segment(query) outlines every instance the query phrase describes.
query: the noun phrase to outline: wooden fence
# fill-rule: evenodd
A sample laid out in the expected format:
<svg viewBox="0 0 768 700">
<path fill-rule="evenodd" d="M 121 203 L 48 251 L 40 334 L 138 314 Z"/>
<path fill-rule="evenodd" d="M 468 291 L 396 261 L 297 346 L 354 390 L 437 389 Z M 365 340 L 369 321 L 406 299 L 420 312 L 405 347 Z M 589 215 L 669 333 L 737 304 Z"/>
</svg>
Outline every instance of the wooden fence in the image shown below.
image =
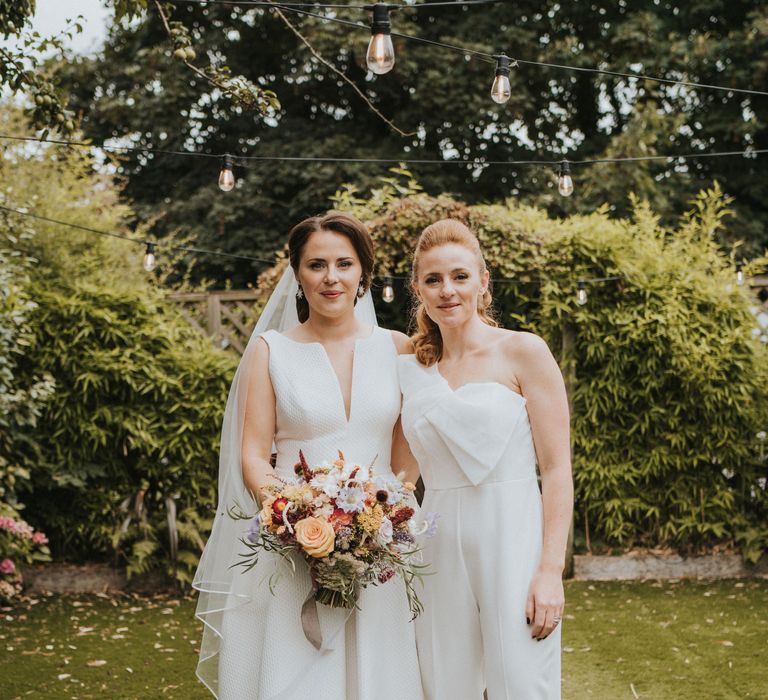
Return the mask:
<svg viewBox="0 0 768 700">
<path fill-rule="evenodd" d="M 242 355 L 257 320 L 260 306 L 256 304 L 260 295 L 254 290 L 223 291 L 170 294 L 168 298 L 179 305 L 182 314 L 191 325 L 201 333 L 211 338 L 214 343 L 224 349 L 232 349 Z"/>
<path fill-rule="evenodd" d="M 189 323 L 202 334 L 211 338 L 219 347 L 243 353 L 257 320 L 260 307 L 257 303 L 260 294 L 253 290 L 222 291 L 170 294 L 168 298 L 178 304 L 182 313 Z M 764 325 L 768 307 L 768 275 L 751 277 L 747 282 L 762 306 L 763 313 L 757 316 L 765 338 L 768 333 L 768 328 Z M 563 348 L 564 355 L 569 350 L 570 344 Z M 570 336 L 563 342 L 571 343 Z"/>
</svg>

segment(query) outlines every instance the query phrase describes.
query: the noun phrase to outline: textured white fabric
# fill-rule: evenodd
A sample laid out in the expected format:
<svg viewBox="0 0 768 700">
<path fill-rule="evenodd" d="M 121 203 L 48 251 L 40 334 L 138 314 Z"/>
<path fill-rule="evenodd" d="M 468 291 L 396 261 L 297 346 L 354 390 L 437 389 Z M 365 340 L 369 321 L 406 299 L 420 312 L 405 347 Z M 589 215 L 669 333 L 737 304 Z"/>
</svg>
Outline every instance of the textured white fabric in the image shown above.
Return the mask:
<svg viewBox="0 0 768 700">
<path fill-rule="evenodd" d="M 230 389 L 222 425 L 219 461 L 218 500 L 212 531 L 202 555 L 192 585 L 199 592 L 196 615 L 204 624 L 197 670 L 197 676 L 215 696 L 219 694 L 219 655 L 222 645 L 231 646 L 224 638 L 225 613 L 251 602 L 251 588 L 243 587 L 239 569 L 233 567 L 243 546 L 239 539 L 246 535 L 247 523 L 230 517 L 227 511 L 236 503 L 245 509 L 253 511 L 256 507 L 243 482 L 241 453 L 245 408 L 252 356 L 261 334 L 269 330 L 286 331 L 298 325 L 295 294 L 298 289 L 293 270 L 288 266 L 280 279 L 261 314 L 241 360 Z M 370 290 L 355 306 L 355 317 L 366 326 L 377 326 Z M 345 619 L 341 618 L 326 631 L 329 637 L 343 629 Z M 243 617 L 251 614 L 250 624 L 255 635 L 255 624 L 264 624 L 250 610 Z M 324 397 L 318 397 L 318 410 L 322 410 Z M 251 666 L 260 667 L 258 662 L 251 662 Z M 240 672 L 250 672 L 250 666 Z"/>
<path fill-rule="evenodd" d="M 481 700 L 487 687 L 488 700 L 556 700 L 560 698 L 560 656 L 561 626 L 543 642 L 532 639 L 524 616 L 528 588 L 540 558 L 543 535 L 543 511 L 536 471 L 536 457 L 524 397 L 496 382 L 468 383 L 453 391 L 436 366 L 423 367 L 413 355 L 399 357 L 400 382 L 403 395 L 402 422 L 405 435 L 419 464 L 426 489 L 422 509 L 441 514 L 436 536 L 424 544 L 424 559 L 436 573 L 426 578 L 423 599 L 425 613 L 416 620 L 417 643 L 425 695 L 429 700 Z"/>
<path fill-rule="evenodd" d="M 299 560 L 294 574 L 285 566 L 271 593 L 268 578 L 278 570 L 278 557 L 263 555 L 254 570 L 234 577 L 232 594 L 249 601 L 223 613 L 217 696 L 223 700 L 304 700 L 389 700 L 396 698 L 419 700 L 423 696 L 416 655 L 415 636 L 402 579 L 362 591 L 359 610 L 351 613 L 318 605 L 324 637 L 340 631 L 326 652 L 317 652 L 306 639 L 300 623 L 300 609 L 312 587 L 305 565 Z M 338 449 L 351 461 L 374 465 L 375 472 L 389 472 L 392 432 L 400 410 L 396 349 L 389 331 L 375 327 L 370 336 L 356 342 L 353 369 L 349 422 L 338 381 L 322 344 L 296 342 L 273 330 L 262 335 L 270 349 L 269 372 L 276 396 L 277 422 L 275 441 L 277 452 L 276 472 L 291 476 L 301 448 L 311 464 L 336 459 Z"/>
</svg>

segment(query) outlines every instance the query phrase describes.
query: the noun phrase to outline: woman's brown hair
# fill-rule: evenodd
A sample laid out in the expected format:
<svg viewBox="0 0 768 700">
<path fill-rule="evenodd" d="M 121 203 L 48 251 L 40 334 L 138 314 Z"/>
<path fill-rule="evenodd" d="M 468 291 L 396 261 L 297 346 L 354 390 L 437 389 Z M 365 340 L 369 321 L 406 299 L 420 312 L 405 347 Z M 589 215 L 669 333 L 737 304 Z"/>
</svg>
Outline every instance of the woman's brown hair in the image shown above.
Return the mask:
<svg viewBox="0 0 768 700">
<path fill-rule="evenodd" d="M 463 246 L 476 255 L 481 275 L 488 269 L 480 248 L 478 239 L 466 225 L 456 219 L 445 219 L 432 224 L 423 230 L 417 243 L 413 258 L 412 281 L 413 288 L 417 285 L 419 260 L 421 254 L 436 247 L 449 244 L 457 244 Z M 443 350 L 442 338 L 439 327 L 428 315 L 424 304 L 417 300 L 414 315 L 417 329 L 412 339 L 418 361 L 430 367 L 441 359 Z M 494 327 L 498 326 L 491 309 L 492 298 L 490 283 L 483 296 L 478 298 L 477 312 L 483 322 Z"/>
<path fill-rule="evenodd" d="M 303 249 L 311 235 L 316 232 L 329 231 L 346 236 L 352 244 L 360 261 L 363 272 L 361 279 L 361 285 L 366 292 L 372 283 L 374 265 L 375 259 L 373 241 L 365 225 L 352 215 L 336 212 L 331 212 L 324 215 L 311 217 L 299 223 L 290 231 L 288 243 L 290 264 L 297 276 Z M 305 297 L 295 299 L 299 322 L 303 324 L 309 317 L 309 305 Z"/>
</svg>

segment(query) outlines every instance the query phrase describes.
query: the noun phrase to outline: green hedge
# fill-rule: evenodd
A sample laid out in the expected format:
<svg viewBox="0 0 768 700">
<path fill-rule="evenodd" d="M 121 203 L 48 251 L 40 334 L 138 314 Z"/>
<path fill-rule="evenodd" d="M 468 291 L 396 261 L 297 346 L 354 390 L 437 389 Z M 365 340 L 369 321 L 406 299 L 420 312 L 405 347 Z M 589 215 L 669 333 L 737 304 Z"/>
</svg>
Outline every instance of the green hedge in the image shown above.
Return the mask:
<svg viewBox="0 0 768 700">
<path fill-rule="evenodd" d="M 113 554 L 128 563 L 129 573 L 139 573 L 162 565 L 182 581 L 190 578 L 209 528 L 215 498 L 220 424 L 236 359 L 214 348 L 150 290 L 107 290 L 84 281 L 67 286 L 43 286 L 36 288 L 38 308 L 31 320 L 36 330 L 30 353 L 36 367 L 56 377 L 57 389 L 44 414 L 44 429 L 38 437 L 44 459 L 34 473 L 34 492 L 26 497 L 30 511 L 44 521 L 55 551 L 59 556 L 84 557 Z"/>
<path fill-rule="evenodd" d="M 768 352 L 751 334 L 755 324 L 748 291 L 735 285 L 734 261 L 724 255 L 713 240 L 716 230 L 727 223 L 728 202 L 717 187 L 701 194 L 674 230 L 663 229 L 645 203 L 635 202 L 632 220 L 609 219 L 607 209 L 559 221 L 511 200 L 503 204 L 468 207 L 447 197 L 426 197 L 411 182 L 405 194 L 390 181 L 368 200 L 349 189 L 337 195 L 337 206 L 352 209 L 371 223 L 380 255 L 380 273 L 408 274 L 416 238 L 425 225 L 445 216 L 459 217 L 478 233 L 494 278 L 504 279 L 494 289 L 499 316 L 505 326 L 537 332 L 549 342 L 570 382 L 577 527 L 582 543 L 624 546 L 670 546 L 692 552 L 720 543 L 740 546 L 747 559 L 755 561 L 768 545 L 768 496 L 757 434 L 768 426 Z M 577 280 L 615 276 L 621 280 L 588 285 L 588 304 L 576 304 Z M 401 296 L 394 314 L 405 313 L 410 303 Z M 389 317 L 394 325 L 403 325 L 403 318 Z"/>
</svg>

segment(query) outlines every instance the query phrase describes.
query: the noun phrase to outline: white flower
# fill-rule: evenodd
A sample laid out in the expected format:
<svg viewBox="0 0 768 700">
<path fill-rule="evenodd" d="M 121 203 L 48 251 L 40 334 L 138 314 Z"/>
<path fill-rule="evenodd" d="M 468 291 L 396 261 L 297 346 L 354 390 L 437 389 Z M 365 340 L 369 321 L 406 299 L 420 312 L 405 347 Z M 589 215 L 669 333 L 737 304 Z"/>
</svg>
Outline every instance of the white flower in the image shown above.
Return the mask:
<svg viewBox="0 0 768 700">
<path fill-rule="evenodd" d="M 366 495 L 363 489 L 359 487 L 347 487 L 342 488 L 335 502 L 339 508 L 348 513 L 359 512 L 363 510 L 365 506 L 365 499 Z"/>
<path fill-rule="evenodd" d="M 377 539 L 381 545 L 386 545 L 393 541 L 393 526 L 391 520 L 385 517 L 377 533 Z"/>
<path fill-rule="evenodd" d="M 385 491 L 387 494 L 387 504 L 392 505 L 398 501 L 403 491 L 402 483 L 395 476 L 377 475 L 371 480 L 375 486 L 377 491 Z"/>
<path fill-rule="evenodd" d="M 323 474 L 325 473 L 319 473 L 309 482 L 312 487 L 321 491 L 331 498 L 338 496 L 340 485 L 339 481 L 335 473 Z"/>
</svg>

